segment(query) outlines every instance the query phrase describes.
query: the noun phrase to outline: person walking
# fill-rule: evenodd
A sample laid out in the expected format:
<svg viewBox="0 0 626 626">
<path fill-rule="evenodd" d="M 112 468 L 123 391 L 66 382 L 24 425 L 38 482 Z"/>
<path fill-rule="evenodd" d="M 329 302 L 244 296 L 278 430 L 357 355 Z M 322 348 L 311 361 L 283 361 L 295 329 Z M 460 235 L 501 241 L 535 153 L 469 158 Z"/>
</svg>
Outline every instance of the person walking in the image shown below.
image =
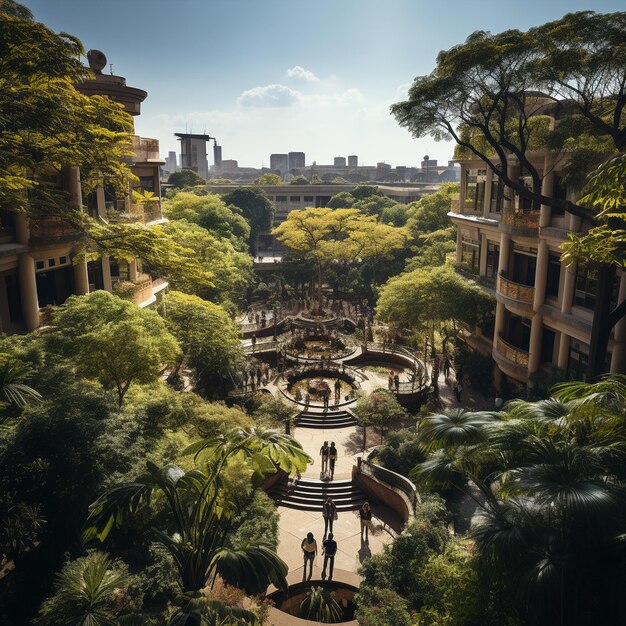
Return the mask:
<svg viewBox="0 0 626 626">
<path fill-rule="evenodd" d="M 308 532 L 306 537 L 302 540 L 301 546 L 303 553 L 304 565 L 302 581 L 309 580 L 311 579 L 312 573 L 313 563 L 318 551 L 317 543 L 312 532 Z M 308 579 L 306 575 L 307 564 L 309 567 Z"/>
<path fill-rule="evenodd" d="M 337 449 L 334 441 L 332 441 L 329 448 L 329 466 L 331 481 L 334 477 L 335 465 L 337 458 Z"/>
<path fill-rule="evenodd" d="M 339 379 L 336 379 L 335 383 L 334 384 L 335 400 L 335 404 L 339 404 L 340 400 L 341 390 L 341 383 Z"/>
<path fill-rule="evenodd" d="M 394 375 L 393 370 L 389 370 L 388 377 L 388 389 L 390 392 L 393 388 L 394 380 Z"/>
<path fill-rule="evenodd" d="M 398 392 L 399 394 L 399 385 L 400 383 L 399 374 L 396 372 L 393 378 L 394 386 L 397 394 Z"/>
<path fill-rule="evenodd" d="M 455 394 L 458 402 L 460 403 L 463 390 L 463 383 L 459 380 L 458 380 L 455 387 Z"/>
<path fill-rule="evenodd" d="M 328 468 L 329 452 L 330 452 L 328 444 L 328 441 L 324 441 L 322 447 L 320 448 L 321 464 L 321 471 L 322 475 L 326 473 Z"/>
<path fill-rule="evenodd" d="M 334 540 L 332 531 L 326 540 L 323 541 L 323 548 L 324 560 L 322 574 L 322 579 L 326 580 L 326 572 L 327 564 L 329 567 L 329 572 L 328 579 L 332 580 L 334 564 L 334 560 L 337 550 L 337 542 Z"/>
<path fill-rule="evenodd" d="M 450 372 L 451 364 L 448 358 L 445 358 L 443 366 L 443 370 L 446 381 L 449 377 Z"/>
<path fill-rule="evenodd" d="M 359 512 L 361 531 L 361 540 L 363 540 L 364 531 L 365 529 L 365 541 L 368 542 L 368 536 L 372 526 L 372 512 L 369 503 L 365 502 L 360 509 Z"/>
<path fill-rule="evenodd" d="M 256 334 L 253 334 L 251 340 L 251 344 L 253 349 L 253 353 L 255 352 L 255 348 L 257 340 Z"/>
<path fill-rule="evenodd" d="M 328 496 L 327 501 L 323 504 L 323 508 L 322 512 L 324 519 L 324 537 L 326 537 L 328 532 L 332 533 L 333 529 L 333 524 L 337 517 L 336 505 L 333 500 L 331 496 Z"/>
</svg>

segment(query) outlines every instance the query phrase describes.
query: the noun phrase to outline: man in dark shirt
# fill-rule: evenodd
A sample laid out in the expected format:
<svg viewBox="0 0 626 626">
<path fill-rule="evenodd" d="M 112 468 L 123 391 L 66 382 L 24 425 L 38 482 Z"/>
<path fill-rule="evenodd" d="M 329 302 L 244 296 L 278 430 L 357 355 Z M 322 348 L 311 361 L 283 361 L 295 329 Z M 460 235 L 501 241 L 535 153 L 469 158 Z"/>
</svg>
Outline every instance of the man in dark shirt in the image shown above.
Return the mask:
<svg viewBox="0 0 626 626">
<path fill-rule="evenodd" d="M 324 565 L 323 563 L 322 579 L 324 580 L 326 577 L 326 569 L 328 563 L 329 565 L 329 580 L 332 580 L 334 564 L 334 560 L 337 550 L 337 542 L 333 538 L 333 533 L 331 532 L 328 537 L 323 543 Z"/>
</svg>

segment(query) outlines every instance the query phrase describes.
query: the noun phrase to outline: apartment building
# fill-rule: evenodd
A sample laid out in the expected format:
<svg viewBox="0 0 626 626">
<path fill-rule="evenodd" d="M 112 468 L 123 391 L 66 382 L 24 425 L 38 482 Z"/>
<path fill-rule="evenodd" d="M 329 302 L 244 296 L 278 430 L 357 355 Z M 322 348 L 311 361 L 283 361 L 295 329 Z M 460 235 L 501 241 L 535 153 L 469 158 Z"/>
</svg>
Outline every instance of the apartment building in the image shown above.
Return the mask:
<svg viewBox="0 0 626 626">
<path fill-rule="evenodd" d="M 23 214 L 4 209 L 0 213 L 0 332 L 8 334 L 33 330 L 40 325 L 40 312 L 46 305 L 61 305 L 71 294 L 82 295 L 97 289 L 114 290 L 116 283 L 125 282 L 132 286 L 133 300 L 140 306 L 150 306 L 168 285 L 163 279 L 154 279 L 142 271 L 140 259 L 127 264 L 105 256 L 95 261 L 76 261 L 80 251 L 81 234 L 67 226 L 58 216 L 30 220 Z M 69 195 L 71 205 L 84 207 L 92 216 L 110 220 L 139 221 L 149 224 L 162 222 L 159 169 L 165 162 L 159 158 L 158 140 L 132 136 L 133 156 L 129 158 L 129 166 L 139 180 L 135 187 L 136 191 L 154 193 L 154 200 L 138 205 L 130 191 L 124 198 L 115 197 L 107 188 L 100 188 L 94 193 L 83 196 L 78 167 L 65 167 L 59 172 L 52 172 L 46 184 L 65 190 Z M 140 114 L 141 104 L 147 95 L 146 91 L 127 86 L 124 77 L 102 74 L 101 70 L 106 66 L 106 57 L 100 51 L 89 51 L 88 58 L 96 77 L 79 85 L 78 89 L 88 95 L 98 94 L 107 96 L 123 104 L 127 112 L 134 116 Z"/>
<path fill-rule="evenodd" d="M 560 261 L 560 246 L 570 232 L 580 232 L 581 219 L 545 205 L 539 210 L 531 210 L 528 202 L 504 187 L 483 161 L 461 161 L 461 191 L 449 215 L 457 230 L 456 260 L 462 270 L 479 277 L 485 289 L 493 291 L 497 302 L 494 328 L 474 329 L 465 337 L 469 345 L 493 357 L 496 364 L 494 383 L 498 387 L 506 380 L 531 386 L 557 371 L 573 379 L 583 379 L 586 372 L 596 289 L 596 272 L 583 266 L 567 267 Z M 562 183 L 562 165 L 555 164 L 547 150 L 529 155 L 532 165 L 542 173 L 542 195 L 566 199 L 569 191 Z M 626 372 L 626 320 L 622 320 L 611 333 L 605 367 L 606 372 Z M 618 271 L 612 296 L 614 303 L 626 297 L 626 272 Z M 525 180 L 517 159 L 508 159 L 508 176 L 514 180 Z"/>
</svg>

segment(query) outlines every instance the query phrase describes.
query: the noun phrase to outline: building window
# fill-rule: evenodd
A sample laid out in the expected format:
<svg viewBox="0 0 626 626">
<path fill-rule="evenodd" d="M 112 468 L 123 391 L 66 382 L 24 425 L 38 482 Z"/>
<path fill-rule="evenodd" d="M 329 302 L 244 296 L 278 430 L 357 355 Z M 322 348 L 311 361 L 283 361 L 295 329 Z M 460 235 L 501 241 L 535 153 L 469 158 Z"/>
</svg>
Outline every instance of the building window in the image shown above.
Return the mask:
<svg viewBox="0 0 626 626">
<path fill-rule="evenodd" d="M 480 252 L 480 241 L 467 238 L 462 238 L 462 262 L 472 273 L 479 274 Z"/>
<path fill-rule="evenodd" d="M 496 213 L 500 213 L 502 210 L 503 201 L 504 197 L 504 186 L 502 182 L 499 178 L 494 179 L 496 180 L 492 180 L 491 186 L 491 190 L 490 211 Z"/>
<path fill-rule="evenodd" d="M 568 360 L 567 376 L 571 379 L 582 380 L 585 376 L 588 365 L 588 360 L 589 346 L 582 342 L 572 340 L 570 344 L 570 348 Z"/>
<path fill-rule="evenodd" d="M 519 246 L 514 243 L 513 256 L 513 268 L 509 276 L 510 279 L 519 284 L 529 286 L 534 286 L 536 269 L 536 250 L 528 247 Z"/>
<path fill-rule="evenodd" d="M 312 196 L 304 196 L 304 202 L 312 202 L 314 201 L 314 197 Z"/>
<path fill-rule="evenodd" d="M 498 273 L 499 263 L 499 254 L 500 248 L 499 244 L 488 242 L 487 247 L 487 256 L 486 277 L 487 277 L 495 281 Z"/>
<path fill-rule="evenodd" d="M 287 202 L 287 196 L 276 196 L 276 202 Z"/>
<path fill-rule="evenodd" d="M 482 211 L 484 206 L 484 201 L 486 174 L 486 169 L 466 169 L 465 188 L 465 208 L 476 211 Z"/>
<path fill-rule="evenodd" d="M 533 188 L 533 182 L 532 178 L 528 172 L 522 167 L 519 179 L 519 183 L 525 187 L 531 192 Z M 529 198 L 518 195 L 518 207 L 523 210 L 527 211 L 532 209 L 533 201 Z"/>
<path fill-rule="evenodd" d="M 556 199 L 562 200 L 566 200 L 567 191 L 566 186 L 563 182 L 561 176 L 554 175 L 554 181 L 553 192 L 552 197 Z M 551 215 L 556 216 L 562 216 L 566 212 L 561 208 L 551 207 Z"/>
<path fill-rule="evenodd" d="M 560 278 L 561 264 L 558 256 L 549 254 L 547 277 L 546 292 L 546 296 L 558 297 Z"/>
<path fill-rule="evenodd" d="M 290 196 L 290 202 L 295 203 L 300 203 L 300 199 L 301 200 L 300 196 Z"/>
</svg>

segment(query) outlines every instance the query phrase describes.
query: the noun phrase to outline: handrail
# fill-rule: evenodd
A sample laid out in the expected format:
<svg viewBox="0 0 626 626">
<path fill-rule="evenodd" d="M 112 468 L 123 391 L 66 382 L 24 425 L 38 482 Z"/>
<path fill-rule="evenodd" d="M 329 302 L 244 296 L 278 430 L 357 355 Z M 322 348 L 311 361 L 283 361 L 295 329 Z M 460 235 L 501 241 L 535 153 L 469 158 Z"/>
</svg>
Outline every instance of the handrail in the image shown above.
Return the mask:
<svg viewBox="0 0 626 626">
<path fill-rule="evenodd" d="M 529 304 L 533 302 L 535 289 L 533 285 L 525 285 L 512 280 L 506 276 L 502 271 L 498 274 L 497 291 L 503 295 L 516 300 Z"/>
<path fill-rule="evenodd" d="M 414 509 L 419 497 L 416 486 L 408 478 L 372 462 L 359 457 L 357 467 L 359 472 L 378 479 L 378 480 L 398 489 L 406 495 Z"/>
<path fill-rule="evenodd" d="M 506 359 L 512 362 L 525 367 L 528 367 L 529 352 L 513 345 L 504 340 L 501 335 L 498 335 L 497 340 L 497 352 L 501 353 Z"/>
</svg>

